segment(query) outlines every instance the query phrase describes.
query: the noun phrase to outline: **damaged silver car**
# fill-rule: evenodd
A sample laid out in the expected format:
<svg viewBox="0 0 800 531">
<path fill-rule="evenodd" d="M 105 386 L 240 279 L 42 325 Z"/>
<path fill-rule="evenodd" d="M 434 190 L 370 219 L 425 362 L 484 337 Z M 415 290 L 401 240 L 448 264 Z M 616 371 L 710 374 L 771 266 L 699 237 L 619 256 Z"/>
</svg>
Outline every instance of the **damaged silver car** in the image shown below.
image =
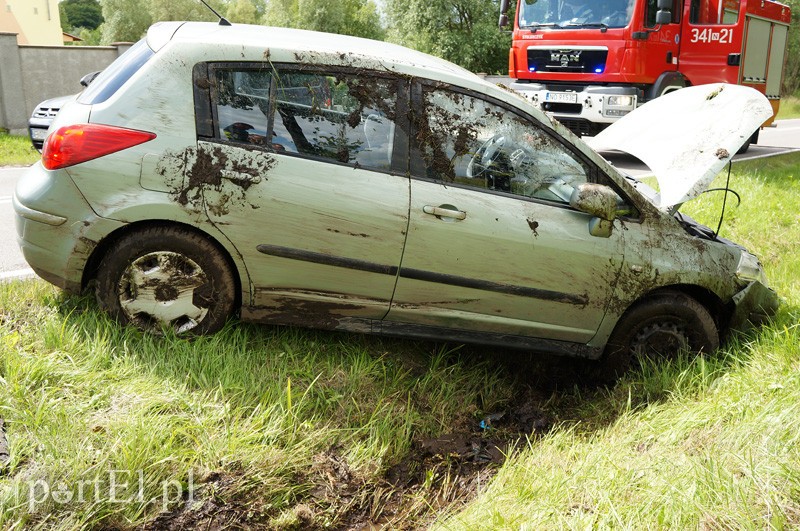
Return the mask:
<svg viewBox="0 0 800 531">
<path fill-rule="evenodd" d="M 94 288 L 101 306 L 120 322 L 151 331 L 202 334 L 218 331 L 232 314 L 259 322 L 507 346 L 605 361 L 620 368 L 636 354 L 715 350 L 728 332 L 773 313 L 776 303 L 757 258 L 680 213 L 676 207 L 698 193 L 772 111 L 767 100 L 751 89 L 724 85 L 683 89 L 684 105 L 726 111 L 725 127 L 713 130 L 714 149 L 677 155 L 692 164 L 669 166 L 659 195 L 623 175 L 595 151 L 519 97 L 443 60 L 387 43 L 288 29 L 171 21 L 154 25 L 144 38 L 108 68 L 55 120 L 41 159 L 19 182 L 14 200 L 20 245 L 29 264 L 42 278 L 72 293 Z M 631 138 L 622 119 L 597 140 L 617 149 L 637 149 L 614 141 Z M 655 157 L 667 158 L 673 145 L 666 142 Z"/>
</svg>

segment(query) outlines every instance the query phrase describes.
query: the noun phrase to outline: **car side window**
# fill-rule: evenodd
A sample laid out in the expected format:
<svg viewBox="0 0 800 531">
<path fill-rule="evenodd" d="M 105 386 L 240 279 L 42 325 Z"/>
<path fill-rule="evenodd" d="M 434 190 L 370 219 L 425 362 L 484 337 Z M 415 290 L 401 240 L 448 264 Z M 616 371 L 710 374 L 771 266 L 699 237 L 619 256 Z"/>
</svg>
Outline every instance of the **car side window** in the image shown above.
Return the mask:
<svg viewBox="0 0 800 531">
<path fill-rule="evenodd" d="M 373 169 L 390 171 L 395 139 L 395 104 L 397 96 L 396 81 L 359 75 L 302 71 L 272 66 L 268 69 L 217 69 L 214 77 L 215 87 L 212 97 L 216 109 L 218 138 L 232 142 L 259 145 L 278 152 L 328 160 Z"/>
<path fill-rule="evenodd" d="M 474 96 L 447 90 L 432 88 L 423 90 L 423 112 L 415 122 L 417 126 L 417 138 L 428 176 L 437 180 L 564 204 L 568 204 L 573 190 L 579 185 L 590 181 L 590 168 L 578 156 L 536 124 L 499 105 Z"/>
</svg>

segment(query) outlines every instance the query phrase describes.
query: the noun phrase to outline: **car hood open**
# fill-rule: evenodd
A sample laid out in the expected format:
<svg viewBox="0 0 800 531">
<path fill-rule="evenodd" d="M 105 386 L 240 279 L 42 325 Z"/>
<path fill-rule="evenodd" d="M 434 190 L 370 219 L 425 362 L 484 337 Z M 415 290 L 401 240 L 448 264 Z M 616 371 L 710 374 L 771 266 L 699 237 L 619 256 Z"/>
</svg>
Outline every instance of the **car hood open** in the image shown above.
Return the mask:
<svg viewBox="0 0 800 531">
<path fill-rule="evenodd" d="M 659 209 L 666 211 L 703 193 L 716 176 L 759 127 L 772 116 L 773 110 L 767 98 L 754 88 L 718 83 L 684 88 L 648 102 L 611 125 L 595 137 L 586 141 L 596 151 L 619 150 L 637 157 L 649 167 L 657 179 L 660 191 L 652 200 Z"/>
</svg>

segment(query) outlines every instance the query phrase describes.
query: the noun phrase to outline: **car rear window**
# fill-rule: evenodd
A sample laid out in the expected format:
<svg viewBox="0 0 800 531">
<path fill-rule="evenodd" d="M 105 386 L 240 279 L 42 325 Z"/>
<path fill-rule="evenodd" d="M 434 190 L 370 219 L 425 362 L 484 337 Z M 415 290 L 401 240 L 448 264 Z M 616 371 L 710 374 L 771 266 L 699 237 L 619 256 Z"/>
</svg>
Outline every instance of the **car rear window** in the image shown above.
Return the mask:
<svg viewBox="0 0 800 531">
<path fill-rule="evenodd" d="M 96 78 L 78 98 L 78 102 L 84 104 L 95 104 L 104 102 L 109 98 L 136 72 L 155 54 L 143 38 L 133 46 L 102 72 Z"/>
</svg>

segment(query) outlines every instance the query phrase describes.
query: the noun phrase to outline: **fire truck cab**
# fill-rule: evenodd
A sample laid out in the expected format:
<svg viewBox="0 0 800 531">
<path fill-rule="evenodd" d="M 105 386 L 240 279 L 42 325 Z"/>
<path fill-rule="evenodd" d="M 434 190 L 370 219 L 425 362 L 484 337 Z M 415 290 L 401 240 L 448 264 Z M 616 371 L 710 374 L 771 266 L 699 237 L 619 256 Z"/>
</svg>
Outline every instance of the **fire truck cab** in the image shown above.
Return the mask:
<svg viewBox="0 0 800 531">
<path fill-rule="evenodd" d="M 509 75 L 513 81 L 511 86 L 579 135 L 593 135 L 647 101 L 686 86 L 720 82 L 752 86 L 766 95 L 777 114 L 791 16 L 789 6 L 770 0 L 518 0 L 509 59 Z M 508 25 L 508 0 L 502 0 L 500 25 Z"/>
</svg>

